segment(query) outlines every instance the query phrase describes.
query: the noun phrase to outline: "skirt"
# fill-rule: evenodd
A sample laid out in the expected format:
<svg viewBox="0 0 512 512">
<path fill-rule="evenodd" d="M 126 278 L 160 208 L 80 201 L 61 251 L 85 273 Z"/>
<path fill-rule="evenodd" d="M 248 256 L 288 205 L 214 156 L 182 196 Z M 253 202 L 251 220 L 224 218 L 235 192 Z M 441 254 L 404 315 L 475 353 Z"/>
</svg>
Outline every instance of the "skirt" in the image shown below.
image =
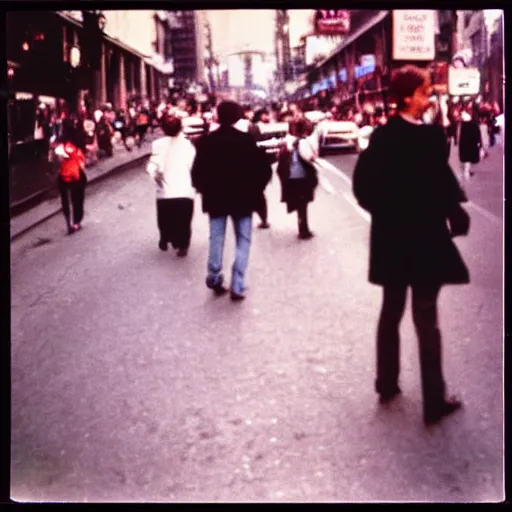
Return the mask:
<svg viewBox="0 0 512 512">
<path fill-rule="evenodd" d="M 288 214 L 296 210 L 300 207 L 312 201 L 313 200 L 312 193 L 312 187 L 306 179 L 289 179 L 287 183 L 287 188 L 286 201 Z"/>
<path fill-rule="evenodd" d="M 194 201 L 189 198 L 175 198 L 171 199 L 157 199 L 157 222 L 160 233 L 160 239 L 165 242 L 170 242 L 174 249 L 186 249 L 189 247 L 191 238 L 191 223 L 193 215 Z"/>
</svg>

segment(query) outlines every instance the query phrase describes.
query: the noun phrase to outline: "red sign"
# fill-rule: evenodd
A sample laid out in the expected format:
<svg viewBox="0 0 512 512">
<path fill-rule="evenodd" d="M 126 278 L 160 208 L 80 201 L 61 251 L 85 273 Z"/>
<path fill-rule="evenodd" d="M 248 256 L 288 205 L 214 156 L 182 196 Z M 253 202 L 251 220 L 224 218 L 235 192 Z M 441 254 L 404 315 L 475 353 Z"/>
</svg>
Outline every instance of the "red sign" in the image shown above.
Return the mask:
<svg viewBox="0 0 512 512">
<path fill-rule="evenodd" d="M 315 30 L 316 34 L 329 35 L 334 35 L 347 34 L 350 29 L 350 15 L 348 10 L 317 10 L 315 16 Z"/>
</svg>

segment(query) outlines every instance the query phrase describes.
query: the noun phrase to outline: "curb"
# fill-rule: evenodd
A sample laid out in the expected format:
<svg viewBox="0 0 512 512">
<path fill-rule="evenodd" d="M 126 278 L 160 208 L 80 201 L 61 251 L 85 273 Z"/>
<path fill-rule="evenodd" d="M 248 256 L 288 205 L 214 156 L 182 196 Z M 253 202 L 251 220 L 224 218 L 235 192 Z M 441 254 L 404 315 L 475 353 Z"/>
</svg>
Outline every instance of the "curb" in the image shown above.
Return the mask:
<svg viewBox="0 0 512 512">
<path fill-rule="evenodd" d="M 88 179 L 88 185 L 99 182 L 104 179 L 124 170 L 138 165 L 150 156 L 151 152 L 149 151 L 143 155 L 139 155 L 134 159 L 116 166 L 92 178 Z M 43 216 L 28 226 L 23 228 L 14 234 L 11 233 L 10 238 L 11 242 L 56 215 L 62 212 L 62 208 L 60 204 L 60 200 L 59 199 L 57 204 L 51 211 L 51 212 Z"/>
</svg>

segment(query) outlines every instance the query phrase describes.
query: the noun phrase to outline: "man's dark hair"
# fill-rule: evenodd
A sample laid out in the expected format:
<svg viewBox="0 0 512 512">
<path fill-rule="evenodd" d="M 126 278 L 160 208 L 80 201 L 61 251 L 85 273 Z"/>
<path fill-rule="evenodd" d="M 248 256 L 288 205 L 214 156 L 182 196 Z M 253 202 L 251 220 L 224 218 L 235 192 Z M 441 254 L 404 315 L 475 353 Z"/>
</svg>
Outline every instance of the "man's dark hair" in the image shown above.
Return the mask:
<svg viewBox="0 0 512 512">
<path fill-rule="evenodd" d="M 412 65 L 406 65 L 396 71 L 392 77 L 390 87 L 390 96 L 397 104 L 397 110 L 400 111 L 406 107 L 405 99 L 413 96 L 415 91 L 424 84 L 427 77 L 427 71 L 416 66 Z"/>
<path fill-rule="evenodd" d="M 182 123 L 180 118 L 176 116 L 172 115 L 164 115 L 161 122 L 164 133 L 168 136 L 173 137 L 177 136 L 180 132 L 182 127 Z"/>
<path fill-rule="evenodd" d="M 311 131 L 310 128 L 310 124 L 304 119 L 299 119 L 297 120 L 292 120 L 289 124 L 289 133 L 294 136 L 300 138 L 310 135 Z"/>
<path fill-rule="evenodd" d="M 239 104 L 235 102 L 231 101 L 222 101 L 217 108 L 217 115 L 219 124 L 223 126 L 232 126 L 239 120 L 243 117 L 243 110 Z"/>
<path fill-rule="evenodd" d="M 261 108 L 256 112 L 253 120 L 254 123 L 260 122 L 261 119 L 263 115 L 269 115 L 269 111 L 265 108 Z"/>
</svg>

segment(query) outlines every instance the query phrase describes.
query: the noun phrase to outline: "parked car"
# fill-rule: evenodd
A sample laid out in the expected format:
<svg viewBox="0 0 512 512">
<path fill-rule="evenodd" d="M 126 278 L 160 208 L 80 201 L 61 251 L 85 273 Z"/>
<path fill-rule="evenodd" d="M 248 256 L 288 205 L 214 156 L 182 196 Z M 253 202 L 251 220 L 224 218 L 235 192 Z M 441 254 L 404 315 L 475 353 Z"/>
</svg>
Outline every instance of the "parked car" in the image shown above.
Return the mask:
<svg viewBox="0 0 512 512">
<path fill-rule="evenodd" d="M 272 162 L 276 161 L 279 150 L 284 143 L 289 128 L 288 123 L 273 123 L 263 124 L 263 123 L 259 125 L 261 134 L 260 139 L 257 144 L 260 147 L 264 149 L 269 158 Z"/>
<path fill-rule="evenodd" d="M 304 113 L 304 117 L 310 122 L 314 125 L 316 125 L 326 119 L 326 113 L 323 112 L 318 110 L 314 110 L 316 111 L 308 111 Z"/>
<path fill-rule="evenodd" d="M 335 149 L 350 148 L 357 152 L 360 152 L 359 137 L 359 128 L 356 123 L 349 121 L 321 121 L 316 128 L 318 134 L 319 146 L 319 151 L 321 155 L 324 154 L 327 149 Z"/>
</svg>

